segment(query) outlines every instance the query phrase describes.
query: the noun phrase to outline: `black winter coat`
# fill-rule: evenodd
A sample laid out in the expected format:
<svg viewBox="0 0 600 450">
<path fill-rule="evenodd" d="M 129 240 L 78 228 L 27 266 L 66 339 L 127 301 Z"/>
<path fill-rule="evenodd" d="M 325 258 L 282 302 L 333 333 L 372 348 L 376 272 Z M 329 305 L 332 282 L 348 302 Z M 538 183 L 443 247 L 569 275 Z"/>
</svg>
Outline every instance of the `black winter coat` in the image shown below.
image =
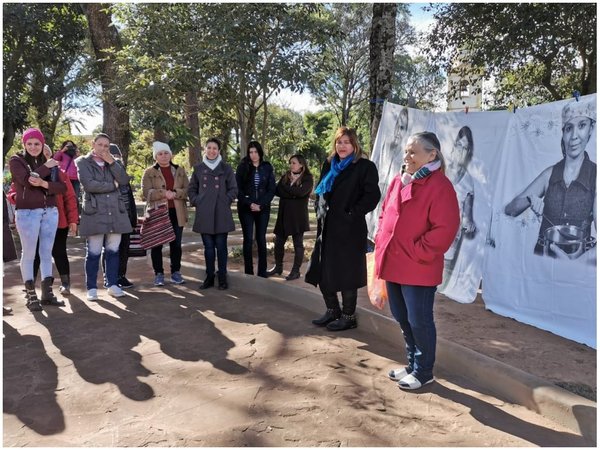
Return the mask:
<svg viewBox="0 0 600 450">
<path fill-rule="evenodd" d="M 322 199 L 317 196 L 318 220 L 317 239 L 305 278 L 308 283 L 319 286 L 323 292 L 336 292 L 361 288 L 367 284 L 366 259 L 365 254 L 367 246 L 367 228 L 365 215 L 376 208 L 381 196 L 378 184 L 378 172 L 374 163 L 364 157 L 351 164 L 336 177 L 331 192 L 324 194 Z M 330 162 L 326 161 L 322 167 L 320 180 L 330 171 Z"/>
<path fill-rule="evenodd" d="M 311 230 L 309 224 L 308 205 L 309 197 L 313 187 L 313 178 L 311 173 L 306 171 L 298 182 L 291 186 L 288 180 L 287 174 L 283 175 L 279 181 L 276 188 L 276 195 L 280 197 L 278 213 L 274 229 L 274 234 L 285 237 Z"/>
<path fill-rule="evenodd" d="M 261 206 L 261 211 L 268 210 L 275 194 L 276 186 L 273 168 L 270 163 L 263 161 L 259 164 L 258 168 L 253 165 L 249 158 L 244 157 L 236 169 L 236 179 L 238 190 L 238 210 L 250 212 L 250 204 L 255 203 Z M 254 175 L 257 169 L 260 178 L 258 189 L 255 188 L 254 181 Z"/>
</svg>

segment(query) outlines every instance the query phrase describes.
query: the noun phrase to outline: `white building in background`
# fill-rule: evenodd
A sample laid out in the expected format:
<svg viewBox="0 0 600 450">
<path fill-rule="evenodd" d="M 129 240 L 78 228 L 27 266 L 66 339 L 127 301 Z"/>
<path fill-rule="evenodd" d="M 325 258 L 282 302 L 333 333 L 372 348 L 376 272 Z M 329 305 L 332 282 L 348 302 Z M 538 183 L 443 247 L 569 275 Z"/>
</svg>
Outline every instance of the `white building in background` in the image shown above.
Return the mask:
<svg viewBox="0 0 600 450">
<path fill-rule="evenodd" d="M 482 104 L 483 80 L 482 76 L 472 73 L 472 69 L 468 63 L 463 62 L 459 59 L 454 69 L 448 75 L 448 102 L 447 111 L 456 111 L 468 109 L 468 111 L 481 111 Z"/>
</svg>

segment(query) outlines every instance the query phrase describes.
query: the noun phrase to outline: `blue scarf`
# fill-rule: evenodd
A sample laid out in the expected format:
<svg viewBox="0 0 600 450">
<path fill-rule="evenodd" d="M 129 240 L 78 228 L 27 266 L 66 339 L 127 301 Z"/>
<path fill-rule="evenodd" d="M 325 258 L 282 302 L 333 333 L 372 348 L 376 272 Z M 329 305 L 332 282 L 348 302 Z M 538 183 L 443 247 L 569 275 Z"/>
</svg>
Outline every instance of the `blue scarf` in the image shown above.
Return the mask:
<svg viewBox="0 0 600 450">
<path fill-rule="evenodd" d="M 354 160 L 354 156 L 349 156 L 344 159 L 340 161 L 338 155 L 335 155 L 331 162 L 330 170 L 320 182 L 315 190 L 315 194 L 321 195 L 325 193 L 330 192 L 334 183 L 336 177 Z"/>
</svg>

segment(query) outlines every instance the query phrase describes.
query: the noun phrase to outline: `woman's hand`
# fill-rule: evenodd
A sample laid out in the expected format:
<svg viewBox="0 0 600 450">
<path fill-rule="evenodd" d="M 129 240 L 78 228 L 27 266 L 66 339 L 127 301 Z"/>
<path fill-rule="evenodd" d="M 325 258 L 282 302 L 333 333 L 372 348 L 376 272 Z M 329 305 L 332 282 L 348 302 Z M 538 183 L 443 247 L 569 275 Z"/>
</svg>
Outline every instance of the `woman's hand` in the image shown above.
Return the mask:
<svg viewBox="0 0 600 450">
<path fill-rule="evenodd" d="M 68 235 L 72 236 L 76 236 L 78 225 L 77 227 L 77 223 L 70 223 L 68 226 Z"/>
<path fill-rule="evenodd" d="M 260 212 L 261 210 L 261 209 L 260 205 L 255 203 L 251 203 L 250 208 L 252 212 Z"/>
<path fill-rule="evenodd" d="M 59 166 L 59 162 L 57 160 L 50 158 L 52 159 L 48 159 L 44 164 L 46 167 L 50 168 Z"/>
<path fill-rule="evenodd" d="M 544 202 L 542 198 L 541 197 L 533 196 L 528 196 L 527 198 L 529 199 L 530 203 L 530 207 L 534 213 L 538 216 L 542 216 L 544 207 Z"/>
<path fill-rule="evenodd" d="M 165 196 L 167 200 L 171 200 L 175 199 L 176 195 L 176 193 L 172 191 L 167 190 L 165 194 Z"/>
<path fill-rule="evenodd" d="M 554 252 L 557 259 L 566 260 L 570 260 L 579 258 L 584 252 L 585 245 L 581 244 L 578 250 L 574 252 L 569 254 L 563 251 L 559 246 L 554 243 L 550 243 L 548 247 L 548 251 L 544 253 Z M 554 256 L 551 253 L 550 256 Z"/>
<path fill-rule="evenodd" d="M 30 176 L 28 179 L 29 184 L 36 187 L 41 187 L 47 189 L 48 187 L 48 182 L 47 182 L 41 178 L 37 177 Z"/>
<path fill-rule="evenodd" d="M 462 228 L 468 236 L 469 235 L 473 234 L 477 231 L 475 224 L 473 220 L 468 218 L 463 218 Z"/>
</svg>

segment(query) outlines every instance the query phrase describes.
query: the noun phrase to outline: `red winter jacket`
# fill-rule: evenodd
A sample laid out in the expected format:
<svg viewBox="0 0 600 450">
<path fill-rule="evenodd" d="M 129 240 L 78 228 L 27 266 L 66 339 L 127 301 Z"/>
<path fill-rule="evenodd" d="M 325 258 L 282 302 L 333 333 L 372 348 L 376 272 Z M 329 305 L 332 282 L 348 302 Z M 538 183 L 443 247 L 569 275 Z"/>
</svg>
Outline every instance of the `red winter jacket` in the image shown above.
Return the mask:
<svg viewBox="0 0 600 450">
<path fill-rule="evenodd" d="M 67 228 L 69 224 L 74 223 L 78 224 L 79 220 L 77 201 L 73 187 L 67 175 L 63 172 L 59 170 L 59 178 L 66 186 L 66 193 L 63 195 L 57 194 L 55 197 L 59 215 L 59 219 L 57 228 Z M 11 204 L 16 205 L 17 190 L 13 181 L 7 194 L 7 199 Z"/>
<path fill-rule="evenodd" d="M 437 170 L 427 177 L 415 180 L 404 188 L 399 174 L 394 178 L 387 192 L 379 220 L 379 227 L 375 240 L 376 256 L 376 273 L 381 279 L 400 284 L 420 286 L 438 286 L 442 281 L 444 261 L 443 256 L 450 246 L 458 230 L 460 217 L 456 193 L 450 181 L 441 171 Z"/>
</svg>

